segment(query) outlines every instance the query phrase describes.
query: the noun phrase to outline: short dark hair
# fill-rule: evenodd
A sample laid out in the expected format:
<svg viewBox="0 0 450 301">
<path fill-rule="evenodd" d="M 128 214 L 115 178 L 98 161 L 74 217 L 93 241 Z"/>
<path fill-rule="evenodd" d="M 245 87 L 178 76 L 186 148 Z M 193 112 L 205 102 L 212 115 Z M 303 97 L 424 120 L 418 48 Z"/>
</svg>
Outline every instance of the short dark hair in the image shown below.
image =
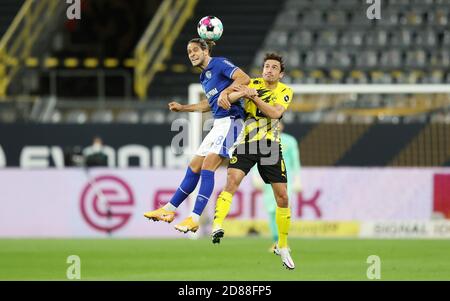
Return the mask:
<svg viewBox="0 0 450 301">
<path fill-rule="evenodd" d="M 188 44 L 192 43 L 196 43 L 200 45 L 201 49 L 204 50 L 208 49 L 210 55 L 211 55 L 213 46 L 217 45 L 216 44 L 214 41 L 210 40 L 206 40 L 199 38 L 192 38 L 188 43 Z"/>
<path fill-rule="evenodd" d="M 281 72 L 284 72 L 285 68 L 284 62 L 282 56 L 275 53 L 266 53 L 265 58 L 264 56 L 263 66 L 267 60 L 274 60 L 279 62 L 280 64 Z"/>
</svg>

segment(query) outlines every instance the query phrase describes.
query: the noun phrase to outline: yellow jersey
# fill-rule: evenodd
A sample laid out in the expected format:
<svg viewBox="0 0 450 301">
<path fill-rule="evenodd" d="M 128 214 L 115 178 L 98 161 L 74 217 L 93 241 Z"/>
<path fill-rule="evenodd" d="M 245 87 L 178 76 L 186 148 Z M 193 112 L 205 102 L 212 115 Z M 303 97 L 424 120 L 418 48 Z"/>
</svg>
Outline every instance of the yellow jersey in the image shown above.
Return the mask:
<svg viewBox="0 0 450 301">
<path fill-rule="evenodd" d="M 249 99 L 245 99 L 245 104 L 244 106 L 246 115 L 244 133 L 244 139 L 239 142 L 242 143 L 249 143 L 264 139 L 280 142 L 279 127 L 279 119 L 272 119 L 264 115 L 257 107 L 253 101 Z M 278 82 L 276 89 L 271 90 L 267 88 L 263 79 L 261 78 L 255 78 L 250 80 L 250 84 L 247 87 L 256 89 L 260 98 L 267 103 L 273 105 L 278 104 L 287 109 L 293 97 L 293 92 L 291 88 L 285 84 Z"/>
</svg>

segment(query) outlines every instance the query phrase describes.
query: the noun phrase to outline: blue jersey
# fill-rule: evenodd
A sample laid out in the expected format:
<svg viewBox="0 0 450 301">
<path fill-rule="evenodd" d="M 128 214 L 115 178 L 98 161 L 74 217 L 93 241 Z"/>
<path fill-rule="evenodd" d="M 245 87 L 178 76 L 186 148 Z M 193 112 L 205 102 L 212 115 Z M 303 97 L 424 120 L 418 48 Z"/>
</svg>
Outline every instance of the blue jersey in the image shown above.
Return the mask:
<svg viewBox="0 0 450 301">
<path fill-rule="evenodd" d="M 221 118 L 229 116 L 239 118 L 244 118 L 245 116 L 242 99 L 234 103 L 233 103 L 230 109 L 226 110 L 218 106 L 218 99 L 221 92 L 233 83 L 232 77 L 234 73 L 238 68 L 224 57 L 212 57 L 207 67 L 203 71 L 200 76 L 200 81 L 209 103 L 214 118 Z"/>
</svg>

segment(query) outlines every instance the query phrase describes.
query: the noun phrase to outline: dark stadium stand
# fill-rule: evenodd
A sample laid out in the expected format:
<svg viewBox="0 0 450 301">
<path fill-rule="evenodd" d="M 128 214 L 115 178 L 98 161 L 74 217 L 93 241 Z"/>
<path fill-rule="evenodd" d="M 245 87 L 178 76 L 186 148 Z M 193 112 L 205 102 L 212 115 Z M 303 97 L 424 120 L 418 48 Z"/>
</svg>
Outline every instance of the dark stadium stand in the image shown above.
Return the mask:
<svg viewBox="0 0 450 301">
<path fill-rule="evenodd" d="M 2 0 L 0 3 L 0 38 L 4 34 L 13 20 L 15 16 L 24 2 L 26 2 L 23 0 Z"/>
</svg>

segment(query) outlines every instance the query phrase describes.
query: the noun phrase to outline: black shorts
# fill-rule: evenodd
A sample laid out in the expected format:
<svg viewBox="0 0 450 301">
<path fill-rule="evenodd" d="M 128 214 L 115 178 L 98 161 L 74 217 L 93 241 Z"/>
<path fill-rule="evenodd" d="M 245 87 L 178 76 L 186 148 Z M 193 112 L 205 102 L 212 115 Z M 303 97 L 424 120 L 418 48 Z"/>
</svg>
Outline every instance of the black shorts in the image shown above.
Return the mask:
<svg viewBox="0 0 450 301">
<path fill-rule="evenodd" d="M 228 168 L 235 168 L 243 171 L 246 175 L 256 163 L 260 175 L 266 184 L 275 183 L 287 183 L 287 180 L 285 164 L 283 158 L 280 144 L 275 142 L 271 143 L 269 142 L 267 147 L 262 147 L 258 144 L 242 144 L 237 147 L 233 153 L 233 155 L 229 163 Z"/>
</svg>

